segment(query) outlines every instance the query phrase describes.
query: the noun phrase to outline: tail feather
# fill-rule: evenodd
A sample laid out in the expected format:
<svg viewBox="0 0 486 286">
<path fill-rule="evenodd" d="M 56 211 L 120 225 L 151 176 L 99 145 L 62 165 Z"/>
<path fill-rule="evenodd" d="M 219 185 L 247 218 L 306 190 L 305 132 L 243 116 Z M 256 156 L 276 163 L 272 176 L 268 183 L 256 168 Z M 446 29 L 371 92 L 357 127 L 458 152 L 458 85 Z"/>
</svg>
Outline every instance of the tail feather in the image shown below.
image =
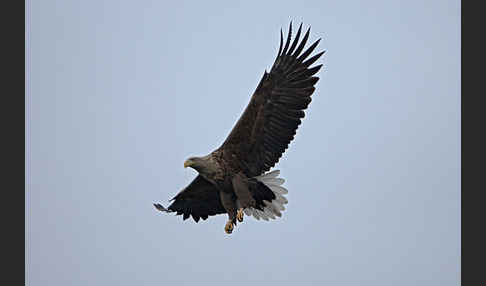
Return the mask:
<svg viewBox="0 0 486 286">
<path fill-rule="evenodd" d="M 273 170 L 275 171 L 268 172 L 259 176 L 253 177 L 257 179 L 258 179 L 258 180 L 263 178 L 266 179 L 275 178 L 280 174 L 280 170 Z"/>
<path fill-rule="evenodd" d="M 281 171 L 277 170 L 269 172 L 253 178 L 262 183 L 273 193 L 275 198 L 270 201 L 266 200 L 263 201 L 264 205 L 262 210 L 252 207 L 244 209 L 245 214 L 249 216 L 252 215 L 255 219 L 259 220 L 261 217 L 263 220 L 274 219 L 283 216 L 281 212 L 285 210 L 284 204 L 288 204 L 288 200 L 283 195 L 288 194 L 288 190 L 281 185 L 286 181 L 282 178 L 277 178 Z"/>
</svg>

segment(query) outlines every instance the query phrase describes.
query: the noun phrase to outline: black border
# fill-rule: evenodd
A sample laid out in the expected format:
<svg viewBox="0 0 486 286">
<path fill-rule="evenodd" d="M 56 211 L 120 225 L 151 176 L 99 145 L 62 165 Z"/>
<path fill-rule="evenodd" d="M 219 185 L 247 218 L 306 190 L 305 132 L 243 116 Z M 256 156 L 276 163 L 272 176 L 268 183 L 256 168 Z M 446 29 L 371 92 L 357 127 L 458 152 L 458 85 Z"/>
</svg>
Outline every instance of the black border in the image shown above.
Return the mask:
<svg viewBox="0 0 486 286">
<path fill-rule="evenodd" d="M 486 192 L 486 187 L 482 179 L 485 175 L 485 158 L 483 150 L 486 145 L 484 119 L 484 105 L 481 101 L 486 96 L 483 85 L 485 81 L 484 62 L 484 10 L 479 5 L 475 8 L 469 1 L 468 5 L 464 5 L 465 1 L 461 1 L 461 128 L 461 234 L 461 285 L 486 285 L 484 265 L 485 256 L 484 245 L 486 240 L 485 231 L 485 200 L 480 197 Z"/>
<path fill-rule="evenodd" d="M 2 219 L 4 223 L 1 228 L 1 237 L 7 240 L 3 242 L 3 247 L 9 256 L 4 257 L 4 265 L 2 273 L 2 284 L 11 285 L 25 285 L 25 158 L 25 1 L 6 1 L 2 7 L 2 16 L 0 21 L 3 31 L 1 44 L 3 48 L 2 57 L 4 61 L 2 68 L 2 106 L 2 122 L 4 127 L 1 138 L 4 145 L 2 153 L 6 155 L 7 160 L 2 162 L 5 168 L 2 172 L 3 187 L 2 192 Z"/>
</svg>

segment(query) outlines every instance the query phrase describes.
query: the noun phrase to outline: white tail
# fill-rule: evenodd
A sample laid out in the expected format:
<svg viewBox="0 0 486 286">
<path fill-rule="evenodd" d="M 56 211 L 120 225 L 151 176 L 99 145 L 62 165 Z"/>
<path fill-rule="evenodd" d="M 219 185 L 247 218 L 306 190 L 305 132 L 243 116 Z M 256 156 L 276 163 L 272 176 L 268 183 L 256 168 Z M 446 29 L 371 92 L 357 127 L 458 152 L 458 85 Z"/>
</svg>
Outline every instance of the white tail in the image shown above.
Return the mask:
<svg viewBox="0 0 486 286">
<path fill-rule="evenodd" d="M 276 198 L 270 202 L 265 200 L 264 202 L 265 204 L 263 211 L 251 207 L 244 209 L 244 213 L 248 216 L 252 215 L 258 220 L 261 218 L 267 221 L 270 219 L 276 219 L 276 216 L 281 218 L 281 211 L 285 210 L 284 204 L 288 204 L 288 200 L 283 196 L 288 193 L 287 189 L 281 186 L 285 181 L 283 178 L 276 178 L 280 173 L 279 169 L 274 171 L 266 173 L 254 178 L 261 182 L 265 185 L 274 193 Z"/>
</svg>

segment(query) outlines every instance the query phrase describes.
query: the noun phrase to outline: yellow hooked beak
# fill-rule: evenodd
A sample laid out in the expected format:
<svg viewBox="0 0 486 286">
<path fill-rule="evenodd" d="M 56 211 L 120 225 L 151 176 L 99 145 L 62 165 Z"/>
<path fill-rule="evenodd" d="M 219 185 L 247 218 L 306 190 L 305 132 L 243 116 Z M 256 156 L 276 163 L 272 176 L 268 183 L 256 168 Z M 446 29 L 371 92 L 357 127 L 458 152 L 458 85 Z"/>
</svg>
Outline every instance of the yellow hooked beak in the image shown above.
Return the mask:
<svg viewBox="0 0 486 286">
<path fill-rule="evenodd" d="M 184 168 L 190 167 L 193 163 L 191 160 L 186 160 L 184 163 Z"/>
</svg>

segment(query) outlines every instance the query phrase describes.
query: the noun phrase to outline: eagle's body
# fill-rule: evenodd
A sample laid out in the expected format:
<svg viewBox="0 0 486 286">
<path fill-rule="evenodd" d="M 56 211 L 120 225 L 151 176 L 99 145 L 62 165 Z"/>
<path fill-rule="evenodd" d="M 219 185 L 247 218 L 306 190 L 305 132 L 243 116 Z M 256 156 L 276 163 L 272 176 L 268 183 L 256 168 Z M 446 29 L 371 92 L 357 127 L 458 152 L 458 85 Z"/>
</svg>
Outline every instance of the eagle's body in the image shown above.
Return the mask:
<svg viewBox="0 0 486 286">
<path fill-rule="evenodd" d="M 266 219 L 281 215 L 287 200 L 282 196 L 288 192 L 281 186 L 283 179 L 277 178 L 279 171 L 266 172 L 276 164 L 294 137 L 304 115 L 304 111 L 311 101 L 311 95 L 315 90 L 314 86 L 319 78 L 314 76 L 323 65 L 308 68 L 325 52 L 319 53 L 308 59 L 307 58 L 319 43 L 319 39 L 301 54 L 309 35 L 309 29 L 304 36 L 302 42 L 298 45 L 302 24 L 300 26 L 295 39 L 290 46 L 292 24 L 290 24 L 288 36 L 283 50 L 283 36 L 281 31 L 279 52 L 270 72 L 265 72 L 246 109 L 223 144 L 207 156 L 190 158 L 184 163 L 184 167 L 191 167 L 198 171 L 199 175 L 184 189 L 173 198 L 174 202 L 166 209 L 159 204 L 154 204 L 160 211 L 175 212 L 186 220 L 190 215 L 197 223 L 201 217 L 203 221 L 212 215 L 228 213 L 229 219 L 225 227 L 226 233 L 231 233 L 237 220 L 242 221 L 244 212 L 257 218 Z"/>
</svg>

